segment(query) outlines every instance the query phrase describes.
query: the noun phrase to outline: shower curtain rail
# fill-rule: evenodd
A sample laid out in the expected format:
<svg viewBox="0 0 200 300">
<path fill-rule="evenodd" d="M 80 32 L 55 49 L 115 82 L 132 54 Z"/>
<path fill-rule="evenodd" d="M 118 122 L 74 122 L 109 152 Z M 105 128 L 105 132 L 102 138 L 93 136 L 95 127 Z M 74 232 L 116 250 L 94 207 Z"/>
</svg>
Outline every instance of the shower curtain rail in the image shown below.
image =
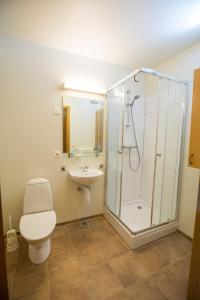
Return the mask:
<svg viewBox="0 0 200 300">
<path fill-rule="evenodd" d="M 185 84 L 185 86 L 188 82 L 183 80 L 179 80 L 175 78 L 169 76 L 163 73 L 161 73 L 155 70 L 143 67 L 140 67 L 116 83 L 110 87 L 107 91 L 108 92 L 112 90 L 114 88 L 123 83 L 130 78 L 135 76 L 140 73 L 144 73 L 152 75 L 163 78 L 174 81 L 178 83 Z"/>
</svg>

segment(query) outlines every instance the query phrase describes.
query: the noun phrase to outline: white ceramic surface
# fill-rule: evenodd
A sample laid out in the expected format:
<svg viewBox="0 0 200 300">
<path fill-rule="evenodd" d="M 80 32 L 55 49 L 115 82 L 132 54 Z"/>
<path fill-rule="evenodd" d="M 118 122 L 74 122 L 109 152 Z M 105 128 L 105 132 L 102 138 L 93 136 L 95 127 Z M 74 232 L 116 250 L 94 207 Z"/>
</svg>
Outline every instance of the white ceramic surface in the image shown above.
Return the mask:
<svg viewBox="0 0 200 300">
<path fill-rule="evenodd" d="M 95 169 L 88 169 L 87 171 L 79 170 L 71 170 L 69 171 L 69 175 L 72 179 L 74 181 L 79 184 L 86 185 L 90 185 L 99 179 L 99 177 L 103 175 L 103 172 L 101 170 Z"/>
</svg>

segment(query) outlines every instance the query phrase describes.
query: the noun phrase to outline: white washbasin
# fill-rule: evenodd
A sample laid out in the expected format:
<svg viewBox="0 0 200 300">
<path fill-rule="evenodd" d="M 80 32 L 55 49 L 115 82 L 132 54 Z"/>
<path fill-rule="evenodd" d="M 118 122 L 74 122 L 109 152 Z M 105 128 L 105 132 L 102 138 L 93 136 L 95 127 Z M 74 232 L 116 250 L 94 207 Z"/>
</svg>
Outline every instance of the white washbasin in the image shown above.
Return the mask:
<svg viewBox="0 0 200 300">
<path fill-rule="evenodd" d="M 90 185 L 96 181 L 99 177 L 103 175 L 103 172 L 101 170 L 95 169 L 87 169 L 87 171 L 79 170 L 71 170 L 70 169 L 69 174 L 73 181 L 74 181 L 79 184 L 86 185 Z"/>
</svg>

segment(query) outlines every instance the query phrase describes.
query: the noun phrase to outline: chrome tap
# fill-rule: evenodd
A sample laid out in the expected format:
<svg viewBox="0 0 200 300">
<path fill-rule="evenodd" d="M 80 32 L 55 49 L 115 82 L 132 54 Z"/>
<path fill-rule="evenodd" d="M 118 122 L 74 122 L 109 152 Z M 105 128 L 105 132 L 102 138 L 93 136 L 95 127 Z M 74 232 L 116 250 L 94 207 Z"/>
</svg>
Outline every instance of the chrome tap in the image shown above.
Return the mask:
<svg viewBox="0 0 200 300">
<path fill-rule="evenodd" d="M 95 146 L 94 148 L 95 156 L 98 157 L 100 152 L 102 152 L 102 150 L 100 146 Z"/>
<path fill-rule="evenodd" d="M 81 166 L 81 170 L 84 172 L 82 173 L 86 173 L 86 175 L 89 168 L 89 166 L 85 165 L 86 166 Z"/>
</svg>

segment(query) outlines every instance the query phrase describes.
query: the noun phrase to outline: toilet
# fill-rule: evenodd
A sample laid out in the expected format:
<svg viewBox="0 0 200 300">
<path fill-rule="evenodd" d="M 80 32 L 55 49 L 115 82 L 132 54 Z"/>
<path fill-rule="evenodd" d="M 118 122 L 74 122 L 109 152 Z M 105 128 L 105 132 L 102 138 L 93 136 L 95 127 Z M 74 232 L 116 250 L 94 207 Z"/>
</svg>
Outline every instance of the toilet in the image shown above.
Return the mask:
<svg viewBox="0 0 200 300">
<path fill-rule="evenodd" d="M 44 178 L 34 178 L 29 181 L 26 185 L 24 197 L 23 214 L 20 221 L 20 232 L 22 236 L 26 239 L 29 244 L 28 250 L 29 252 L 29 257 L 32 263 L 36 264 L 40 264 L 48 258 L 50 251 L 51 246 L 50 243 L 50 236 L 54 229 L 56 224 L 56 215 L 53 209 L 53 201 L 50 184 L 48 180 Z"/>
</svg>

